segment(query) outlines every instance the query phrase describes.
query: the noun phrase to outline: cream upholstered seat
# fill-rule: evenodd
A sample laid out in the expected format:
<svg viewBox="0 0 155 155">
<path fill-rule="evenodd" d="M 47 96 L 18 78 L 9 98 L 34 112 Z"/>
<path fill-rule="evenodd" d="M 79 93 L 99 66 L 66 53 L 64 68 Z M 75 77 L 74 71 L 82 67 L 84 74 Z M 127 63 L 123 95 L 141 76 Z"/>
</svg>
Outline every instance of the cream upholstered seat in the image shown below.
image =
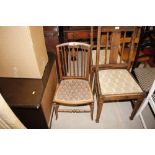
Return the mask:
<svg viewBox="0 0 155 155">
<path fill-rule="evenodd" d="M 77 79 L 68 79 L 66 80 L 62 80 L 59 85 L 54 98 L 54 102 L 58 103 L 71 104 L 84 104 L 89 102 L 93 102 L 93 97 L 90 87 L 89 82 L 85 80 Z"/>
<path fill-rule="evenodd" d="M 109 64 L 110 50 L 107 50 L 107 62 L 105 62 L 105 50 L 100 50 L 99 64 Z M 96 50 L 92 50 L 92 64 L 95 65 L 96 65 Z M 120 62 L 120 57 L 118 54 L 117 61 L 119 64 Z M 123 62 L 123 61 L 122 60 L 122 62 Z"/>
<path fill-rule="evenodd" d="M 99 73 L 99 79 L 101 91 L 102 95 L 114 94 L 137 93 L 142 93 L 142 90 L 126 69 L 109 69 L 107 70 L 100 70 Z"/>
</svg>

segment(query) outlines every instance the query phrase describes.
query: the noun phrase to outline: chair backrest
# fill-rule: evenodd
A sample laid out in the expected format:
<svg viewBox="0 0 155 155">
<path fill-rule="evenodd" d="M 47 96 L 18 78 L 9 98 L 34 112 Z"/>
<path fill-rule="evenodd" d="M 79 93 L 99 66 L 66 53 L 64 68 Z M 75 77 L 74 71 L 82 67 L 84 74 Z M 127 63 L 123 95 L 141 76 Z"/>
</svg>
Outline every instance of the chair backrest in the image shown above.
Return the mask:
<svg viewBox="0 0 155 155">
<path fill-rule="evenodd" d="M 60 79 L 61 80 L 69 78 L 77 78 L 84 79 L 88 80 L 89 79 L 90 67 L 90 50 L 91 46 L 87 44 L 83 43 L 75 42 L 67 42 L 69 43 L 64 43 L 56 46 L 57 50 L 57 56 L 58 64 Z"/>
<path fill-rule="evenodd" d="M 136 36 L 137 38 L 138 31 L 137 27 L 129 26 L 123 26 L 119 27 L 111 26 L 102 26 L 104 27 L 99 26 L 98 28 L 97 41 L 97 49 L 96 60 L 96 64 L 97 70 L 99 67 L 108 68 L 125 68 L 129 69 L 131 65 L 131 61 L 135 47 L 135 43 L 137 43 L 138 42 Z M 104 59 L 105 59 L 103 64 L 100 63 L 101 49 L 103 50 L 104 54 L 103 60 Z M 128 54 L 126 57 L 124 53 Z"/>
</svg>

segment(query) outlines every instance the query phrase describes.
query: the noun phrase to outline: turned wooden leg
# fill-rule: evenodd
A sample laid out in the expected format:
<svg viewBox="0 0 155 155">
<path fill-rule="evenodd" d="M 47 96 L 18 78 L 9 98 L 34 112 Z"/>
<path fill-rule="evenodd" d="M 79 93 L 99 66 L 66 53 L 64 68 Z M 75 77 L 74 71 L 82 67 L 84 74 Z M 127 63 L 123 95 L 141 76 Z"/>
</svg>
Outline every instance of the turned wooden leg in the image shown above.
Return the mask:
<svg viewBox="0 0 155 155">
<path fill-rule="evenodd" d="M 103 102 L 100 101 L 100 98 L 98 98 L 97 105 L 97 112 L 96 119 L 96 123 L 99 123 L 99 121 L 102 109 L 103 105 Z"/>
<path fill-rule="evenodd" d="M 55 112 L 56 120 L 58 119 L 58 111 L 59 105 L 55 104 L 54 108 Z"/>
<path fill-rule="evenodd" d="M 91 67 L 90 79 L 90 84 L 92 88 L 92 86 L 94 76 L 94 72 L 92 68 Z"/>
<path fill-rule="evenodd" d="M 91 103 L 90 105 L 91 117 L 92 121 L 93 120 L 93 116 L 94 108 L 94 103 Z"/>
<path fill-rule="evenodd" d="M 144 99 L 138 99 L 137 102 L 135 102 L 132 113 L 131 112 L 130 120 L 133 120 L 134 116 L 135 116 L 143 100 Z"/>
<path fill-rule="evenodd" d="M 96 91 L 96 80 L 94 76 L 94 80 L 93 91 L 93 95 L 95 95 Z"/>
</svg>

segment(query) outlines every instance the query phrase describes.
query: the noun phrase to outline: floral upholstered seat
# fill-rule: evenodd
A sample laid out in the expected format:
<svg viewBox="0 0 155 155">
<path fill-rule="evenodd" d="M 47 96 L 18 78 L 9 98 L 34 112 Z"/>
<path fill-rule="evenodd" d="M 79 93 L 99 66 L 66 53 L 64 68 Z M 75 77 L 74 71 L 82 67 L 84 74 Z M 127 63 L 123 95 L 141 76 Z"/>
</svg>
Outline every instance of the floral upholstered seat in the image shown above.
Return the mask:
<svg viewBox="0 0 155 155">
<path fill-rule="evenodd" d="M 155 94 L 154 95 L 153 93 L 152 98 L 155 103 Z"/>
<path fill-rule="evenodd" d="M 61 81 L 59 86 L 58 87 L 54 98 L 54 102 L 58 103 L 71 104 L 82 104 L 89 103 L 93 102 L 93 97 L 90 87 L 89 82 L 85 80 L 77 79 L 66 79 L 68 80 L 63 80 Z"/>
<path fill-rule="evenodd" d="M 102 95 L 115 94 L 121 94 L 138 93 L 142 93 L 142 89 L 140 87 L 132 77 L 129 72 L 125 69 L 109 69 L 107 70 L 100 70 L 99 73 L 99 79 L 101 91 Z"/>
<path fill-rule="evenodd" d="M 151 68 L 135 68 L 134 72 L 139 83 L 142 88 L 145 92 L 148 92 L 151 87 L 152 84 L 155 78 L 155 68 L 153 67 Z"/>
</svg>

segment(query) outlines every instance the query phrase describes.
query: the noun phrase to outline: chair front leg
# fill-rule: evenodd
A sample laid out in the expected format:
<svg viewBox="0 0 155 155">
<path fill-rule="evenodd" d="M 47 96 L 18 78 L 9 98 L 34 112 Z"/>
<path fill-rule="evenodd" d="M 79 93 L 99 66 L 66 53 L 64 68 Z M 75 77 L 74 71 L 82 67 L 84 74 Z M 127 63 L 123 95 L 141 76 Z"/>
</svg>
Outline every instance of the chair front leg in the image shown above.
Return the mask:
<svg viewBox="0 0 155 155">
<path fill-rule="evenodd" d="M 100 99 L 100 97 L 98 97 L 97 104 L 97 110 L 96 119 L 96 123 L 99 123 L 100 116 L 102 111 L 103 104 L 103 100 Z"/>
</svg>

